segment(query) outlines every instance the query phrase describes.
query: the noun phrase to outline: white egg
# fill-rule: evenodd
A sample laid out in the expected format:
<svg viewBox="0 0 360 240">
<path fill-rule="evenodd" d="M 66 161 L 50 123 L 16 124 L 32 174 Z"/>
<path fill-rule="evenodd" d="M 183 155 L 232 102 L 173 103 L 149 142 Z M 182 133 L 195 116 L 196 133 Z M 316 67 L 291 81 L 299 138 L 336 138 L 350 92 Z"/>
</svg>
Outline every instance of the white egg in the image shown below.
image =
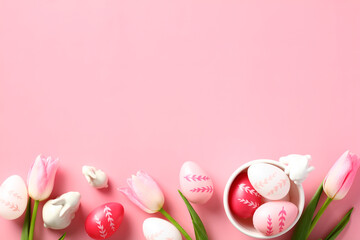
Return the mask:
<svg viewBox="0 0 360 240">
<path fill-rule="evenodd" d="M 214 187 L 213 182 L 209 175 L 202 170 L 199 165 L 194 162 L 188 161 L 183 164 L 181 168 L 179 176 L 180 180 L 180 186 L 181 190 L 184 195 L 190 202 L 203 204 L 207 202 L 212 196 L 214 191 Z"/>
<path fill-rule="evenodd" d="M 20 176 L 16 175 L 12 175 L 5 180 L 2 184 L 0 188 L 0 216 L 6 219 L 11 220 L 19 218 L 24 212 L 26 208 L 28 200 L 28 194 L 26 185 L 24 181 Z"/>
<path fill-rule="evenodd" d="M 152 217 L 153 218 L 148 218 L 144 221 L 143 226 L 143 231 L 144 235 L 147 240 L 182 240 L 182 237 L 179 231 L 174 225 L 167 221 L 160 218 L 156 218 Z"/>
<path fill-rule="evenodd" d="M 256 191 L 265 198 L 272 200 L 278 200 L 284 198 L 288 194 L 290 187 L 290 181 L 288 177 L 282 169 L 273 165 L 264 163 L 258 163 L 251 165 L 248 169 L 248 177 L 250 182 Z"/>
</svg>

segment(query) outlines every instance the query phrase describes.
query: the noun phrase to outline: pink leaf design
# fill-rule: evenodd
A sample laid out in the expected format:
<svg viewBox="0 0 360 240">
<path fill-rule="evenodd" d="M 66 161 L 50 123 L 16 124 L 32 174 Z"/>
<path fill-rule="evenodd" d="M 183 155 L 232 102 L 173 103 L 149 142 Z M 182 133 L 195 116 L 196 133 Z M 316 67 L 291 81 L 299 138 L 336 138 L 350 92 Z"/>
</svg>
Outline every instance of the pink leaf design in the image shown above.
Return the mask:
<svg viewBox="0 0 360 240">
<path fill-rule="evenodd" d="M 20 211 L 18 205 L 9 201 L 2 199 L 0 199 L 0 203 L 4 205 L 13 211 Z"/>
<path fill-rule="evenodd" d="M 284 228 L 285 224 L 286 216 L 286 212 L 283 206 L 282 209 L 279 213 L 278 215 L 279 217 L 279 232 L 282 232 Z"/>
<path fill-rule="evenodd" d="M 267 228 L 266 235 L 268 235 L 268 236 L 273 234 L 273 229 L 271 216 L 269 215 L 268 214 L 267 221 Z"/>
<path fill-rule="evenodd" d="M 267 195 L 268 196 L 272 195 L 274 192 L 274 190 L 272 190 L 268 192 Z"/>
<path fill-rule="evenodd" d="M 22 199 L 22 198 L 19 194 L 12 190 L 8 191 L 8 194 L 12 196 L 13 196 L 18 199 Z"/>
<path fill-rule="evenodd" d="M 265 185 L 269 183 L 276 175 L 276 172 L 274 172 L 274 173 L 267 177 L 262 180 L 259 181 L 254 183 L 253 186 L 256 188 L 261 188 Z"/>
<path fill-rule="evenodd" d="M 107 216 L 107 221 L 108 221 L 110 226 L 113 232 L 114 231 L 115 233 L 116 228 L 115 230 L 114 218 L 113 220 L 112 215 L 111 209 L 107 206 L 105 206 L 104 211 L 106 218 Z"/>
<path fill-rule="evenodd" d="M 286 179 L 282 179 L 273 187 L 274 188 L 270 190 L 266 195 L 268 196 L 273 194 L 279 190 L 283 187 L 284 187 L 286 183 Z"/>
<path fill-rule="evenodd" d="M 213 192 L 213 187 L 211 186 L 208 186 L 204 187 L 194 188 L 189 191 L 193 192 L 197 192 L 197 193 L 201 192 L 201 193 L 205 192 L 209 193 Z"/>
<path fill-rule="evenodd" d="M 188 181 L 190 182 L 195 181 L 193 182 L 200 181 L 206 181 L 211 179 L 207 176 L 197 175 L 186 175 L 184 178 Z"/>
<path fill-rule="evenodd" d="M 243 183 L 237 186 L 241 189 L 240 190 L 255 196 L 260 197 L 261 197 L 259 193 L 254 189 L 247 185 Z"/>
<path fill-rule="evenodd" d="M 155 240 L 159 239 L 161 234 L 162 234 L 164 230 L 161 230 L 161 231 L 154 233 L 153 233 L 150 235 L 149 240 Z"/>
<path fill-rule="evenodd" d="M 95 221 L 99 230 L 99 234 L 101 238 L 105 239 L 107 235 L 106 229 L 104 229 L 104 226 L 102 224 L 100 219 L 95 215 Z"/>
<path fill-rule="evenodd" d="M 248 206 L 253 208 L 255 209 L 260 206 L 260 204 L 252 201 L 250 201 L 246 199 L 238 199 L 240 203 L 241 203 Z"/>
</svg>

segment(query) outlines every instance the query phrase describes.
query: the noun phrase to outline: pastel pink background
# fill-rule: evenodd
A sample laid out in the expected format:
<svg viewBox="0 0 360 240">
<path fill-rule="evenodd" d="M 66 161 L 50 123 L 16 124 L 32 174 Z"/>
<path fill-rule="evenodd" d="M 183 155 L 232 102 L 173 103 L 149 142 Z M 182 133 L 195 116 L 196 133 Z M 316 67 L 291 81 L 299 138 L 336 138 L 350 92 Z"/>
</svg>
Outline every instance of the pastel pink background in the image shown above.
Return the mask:
<svg viewBox="0 0 360 240">
<path fill-rule="evenodd" d="M 205 205 L 196 207 L 206 226 L 210 239 L 251 239 L 236 230 L 227 219 L 223 210 L 222 193 L 228 177 L 241 163 L 260 158 L 276 159 L 289 153 L 311 154 L 316 169 L 304 183 L 307 202 L 335 160 L 348 148 L 360 155 L 360 3 L 356 1 L 221 1 L 55 0 L 0 0 L 0 182 L 12 174 L 18 174 L 25 178 L 30 165 L 39 153 L 60 157 L 61 164 L 52 198 L 68 191 L 81 191 L 82 205 L 72 225 L 67 230 L 69 240 L 88 239 L 83 227 L 84 218 L 94 207 L 109 201 L 118 201 L 124 205 L 126 214 L 123 224 L 111 239 L 143 240 L 142 221 L 151 215 L 144 213 L 127 200 L 116 188 L 125 185 L 126 178 L 140 169 L 147 171 L 159 182 L 166 195 L 166 209 L 191 233 L 191 220 L 177 192 L 179 171 L 183 161 L 192 160 L 198 162 L 213 178 L 216 189 L 213 199 Z M 350 207 L 355 207 L 350 223 L 338 239 L 352 239 L 357 236 L 360 223 L 360 176 L 357 177 L 351 190 L 344 200 L 332 203 L 310 239 L 324 237 Z M 80 173 L 83 164 L 96 165 L 110 175 L 110 189 L 103 191 L 92 189 Z M 0 233 L 8 239 L 20 239 L 21 219 L 12 222 L 0 219 Z M 36 240 L 57 239 L 63 231 L 44 230 L 40 213 L 36 229 Z M 290 233 L 277 239 L 290 239 Z"/>
</svg>

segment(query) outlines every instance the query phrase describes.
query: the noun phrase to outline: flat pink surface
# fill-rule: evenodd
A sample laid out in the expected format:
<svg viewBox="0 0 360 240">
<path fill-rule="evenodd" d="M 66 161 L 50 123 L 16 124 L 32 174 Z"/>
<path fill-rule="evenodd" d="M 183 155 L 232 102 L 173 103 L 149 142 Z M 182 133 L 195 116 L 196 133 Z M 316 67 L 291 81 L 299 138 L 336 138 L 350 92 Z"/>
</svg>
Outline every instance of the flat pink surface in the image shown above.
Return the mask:
<svg viewBox="0 0 360 240">
<path fill-rule="evenodd" d="M 228 177 L 241 163 L 260 158 L 276 159 L 289 153 L 312 154 L 315 169 L 304 184 L 307 202 L 334 162 L 347 148 L 360 155 L 360 1 L 223 1 L 51 0 L 22 1 L 18 0 L 0 0 L 0 182 L 12 174 L 18 174 L 25 178 L 32 162 L 39 153 L 60 157 L 61 164 L 52 198 L 68 191 L 79 191 L 82 195 L 81 207 L 72 224 L 66 231 L 70 240 L 89 239 L 84 230 L 83 222 L 89 212 L 97 206 L 110 201 L 118 201 L 124 205 L 126 214 L 120 229 L 111 239 L 143 240 L 142 223 L 150 215 L 141 211 L 115 189 L 125 185 L 128 176 L 140 169 L 145 170 L 159 182 L 166 196 L 165 208 L 191 233 L 191 221 L 185 206 L 176 191 L 179 185 L 178 175 L 182 163 L 188 160 L 196 161 L 213 177 L 216 191 L 213 198 L 205 205 L 196 207 L 206 226 L 210 239 L 221 240 L 251 239 L 236 230 L 227 219 L 223 210 L 222 193 Z M 360 223 L 360 176 L 356 177 L 354 185 L 344 200 L 332 203 L 310 239 L 324 237 L 350 207 L 355 207 L 350 223 L 338 239 L 355 239 Z M 110 175 L 110 189 L 100 191 L 90 187 L 80 172 L 83 164 L 97 166 Z M 20 239 L 22 219 L 14 221 L 0 220 L 0 234 L 7 239 Z M 45 230 L 39 213 L 36 231 L 36 240 L 58 239 L 62 231 Z M 277 239 L 290 239 L 290 233 Z"/>
</svg>

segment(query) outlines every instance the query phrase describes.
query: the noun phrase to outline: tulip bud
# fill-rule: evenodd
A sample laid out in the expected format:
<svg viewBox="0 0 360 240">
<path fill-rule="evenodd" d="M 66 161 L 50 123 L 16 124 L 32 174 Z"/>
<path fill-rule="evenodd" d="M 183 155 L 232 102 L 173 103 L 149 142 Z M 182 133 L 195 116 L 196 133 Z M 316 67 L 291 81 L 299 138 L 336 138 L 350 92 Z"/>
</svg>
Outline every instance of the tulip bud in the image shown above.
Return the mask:
<svg viewBox="0 0 360 240">
<path fill-rule="evenodd" d="M 156 182 L 146 173 L 142 171 L 138 171 L 136 175 L 132 175 L 132 177 L 127 179 L 127 184 L 128 182 L 129 187 L 123 188 L 119 188 L 118 190 L 125 194 L 131 201 L 143 210 L 148 213 L 154 213 L 159 211 L 163 207 L 164 201 L 164 196 L 161 190 Z"/>
<path fill-rule="evenodd" d="M 28 179 L 28 189 L 29 195 L 32 199 L 41 201 L 47 199 L 50 195 L 53 189 L 56 172 L 58 168 L 59 163 L 59 159 L 53 159 L 50 157 L 46 157 L 39 155 L 36 159 L 34 163 L 29 172 Z"/>
<path fill-rule="evenodd" d="M 360 165 L 360 158 L 356 155 L 348 151 L 346 151 L 335 163 L 330 170 L 324 180 L 323 185 L 324 191 L 328 197 L 334 200 L 339 200 L 345 197 L 351 186 L 354 180 L 357 171 Z"/>
</svg>

